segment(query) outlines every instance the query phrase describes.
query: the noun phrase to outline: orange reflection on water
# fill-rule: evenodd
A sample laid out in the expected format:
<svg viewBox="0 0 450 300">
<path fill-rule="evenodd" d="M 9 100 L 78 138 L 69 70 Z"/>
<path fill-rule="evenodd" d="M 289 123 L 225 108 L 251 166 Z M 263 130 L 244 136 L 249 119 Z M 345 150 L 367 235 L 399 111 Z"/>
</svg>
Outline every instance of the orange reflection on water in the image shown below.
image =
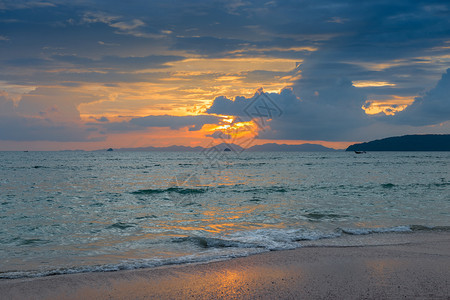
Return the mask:
<svg viewBox="0 0 450 300">
<path fill-rule="evenodd" d="M 225 234 L 234 231 L 241 230 L 284 228 L 285 224 L 282 222 L 271 224 L 270 223 L 266 224 L 261 222 L 252 222 L 244 221 L 243 217 L 253 213 L 256 210 L 260 210 L 266 208 L 266 204 L 259 206 L 245 206 L 240 208 L 239 210 L 235 209 L 230 211 L 219 209 L 213 209 L 202 212 L 203 218 L 186 218 L 186 215 L 180 214 L 180 218 L 176 220 L 173 220 L 169 223 L 162 223 L 157 226 L 160 229 L 164 229 L 177 232 L 182 231 L 192 232 L 193 231 L 203 231 L 218 234 L 216 233 L 221 233 Z M 281 217 L 274 212 L 272 212 L 268 217 L 278 219 Z"/>
<path fill-rule="evenodd" d="M 236 227 L 237 225 L 238 224 L 230 223 L 222 223 L 218 224 L 212 224 L 206 227 L 212 228 L 211 229 L 207 231 L 218 233 L 223 231 L 227 231 L 228 230 Z"/>
</svg>

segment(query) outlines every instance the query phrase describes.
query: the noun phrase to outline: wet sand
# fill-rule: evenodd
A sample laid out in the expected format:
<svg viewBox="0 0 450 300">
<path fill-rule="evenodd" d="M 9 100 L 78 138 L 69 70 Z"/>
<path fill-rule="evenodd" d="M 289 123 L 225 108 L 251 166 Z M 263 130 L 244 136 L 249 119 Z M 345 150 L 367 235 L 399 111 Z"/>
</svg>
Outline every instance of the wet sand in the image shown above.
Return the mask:
<svg viewBox="0 0 450 300">
<path fill-rule="evenodd" d="M 172 266 L 159 268 L 103 273 L 90 273 L 54 276 L 40 278 L 0 280 L 0 299 L 234 299 L 401 299 L 450 299 L 450 232 L 421 232 L 407 234 L 376 234 L 365 237 L 348 237 L 347 241 L 340 239 L 310 242 L 308 247 L 291 250 L 270 252 L 248 257 L 204 264 Z M 342 247 L 343 242 L 350 246 Z"/>
</svg>

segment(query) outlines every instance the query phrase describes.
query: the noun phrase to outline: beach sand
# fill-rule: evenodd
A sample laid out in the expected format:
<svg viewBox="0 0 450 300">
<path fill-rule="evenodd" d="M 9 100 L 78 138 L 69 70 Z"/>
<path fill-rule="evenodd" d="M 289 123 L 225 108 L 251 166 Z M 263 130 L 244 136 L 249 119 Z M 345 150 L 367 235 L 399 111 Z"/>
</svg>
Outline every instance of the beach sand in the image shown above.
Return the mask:
<svg viewBox="0 0 450 300">
<path fill-rule="evenodd" d="M 304 242 L 309 246 L 293 250 L 275 251 L 242 258 L 203 264 L 171 266 L 149 269 L 101 273 L 89 273 L 53 276 L 39 278 L 0 280 L 0 299 L 223 299 L 377 299 L 450 299 L 450 232 L 420 232 L 398 234 L 377 234 L 339 239 L 322 240 L 315 243 L 318 247 L 311 246 L 314 242 Z M 349 246 L 343 247 L 344 242 Z"/>
</svg>

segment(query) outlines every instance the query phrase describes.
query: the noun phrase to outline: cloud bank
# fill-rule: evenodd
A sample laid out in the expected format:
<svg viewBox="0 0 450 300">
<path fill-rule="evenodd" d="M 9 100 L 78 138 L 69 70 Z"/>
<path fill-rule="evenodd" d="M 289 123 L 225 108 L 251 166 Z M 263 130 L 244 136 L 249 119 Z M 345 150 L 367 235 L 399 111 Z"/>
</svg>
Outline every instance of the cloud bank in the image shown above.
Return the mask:
<svg viewBox="0 0 450 300">
<path fill-rule="evenodd" d="M 313 140 L 345 141 L 373 139 L 384 135 L 395 134 L 399 132 L 412 133 L 416 132 L 445 133 L 448 128 L 448 124 L 444 127 L 430 127 L 417 131 L 416 127 L 439 124 L 450 121 L 450 69 L 448 69 L 436 86 L 421 97 L 417 97 L 413 103 L 407 109 L 392 116 L 379 115 L 373 116 L 367 115 L 362 108 L 368 95 L 364 90 L 353 86 L 352 81 L 340 77 L 309 79 L 304 82 L 300 80 L 296 88 L 297 93 L 292 89 L 285 89 L 278 93 L 266 93 L 280 109 L 282 114 L 268 121 L 268 126 L 259 132 L 258 139 Z M 220 114 L 240 117 L 247 121 L 249 117 L 245 110 L 259 94 L 255 94 L 252 98 L 238 97 L 232 100 L 222 96 L 216 98 L 206 113 Z"/>
<path fill-rule="evenodd" d="M 218 124 L 222 118 L 214 116 L 207 115 L 187 116 L 176 116 L 164 115 L 156 116 L 152 115 L 143 117 L 135 118 L 125 122 L 117 122 L 106 124 L 105 126 L 108 130 L 115 131 L 128 131 L 143 130 L 150 127 L 166 127 L 172 130 L 178 130 L 182 128 L 188 127 L 190 131 L 197 131 L 201 130 L 204 125 L 209 124 Z"/>
<path fill-rule="evenodd" d="M 14 105 L 14 103 L 5 92 L 0 92 L 0 140 L 11 141 L 45 141 L 68 142 L 91 142 L 104 140 L 104 137 L 99 137 L 93 138 L 89 129 L 74 122 L 67 122 L 55 121 L 48 117 L 36 116 L 28 116 L 18 113 L 24 109 L 23 104 L 18 106 Z"/>
<path fill-rule="evenodd" d="M 437 85 L 422 96 L 416 98 L 412 105 L 411 105 L 394 117 L 389 120 L 397 123 L 415 126 L 433 125 L 448 121 L 450 120 L 450 69 L 447 69 L 446 73 L 443 74 Z"/>
<path fill-rule="evenodd" d="M 0 140 L 91 141 L 131 132 L 148 133 L 153 128 L 168 128 L 174 131 L 200 133 L 206 124 L 219 124 L 222 120 L 215 115 L 229 115 L 248 120 L 245 109 L 254 98 L 252 92 L 262 86 L 283 113 L 272 120 L 258 134 L 260 139 L 352 141 L 361 141 L 396 134 L 449 132 L 450 2 L 441 0 L 358 1 L 354 0 L 258 1 L 186 1 L 176 0 L 169 3 L 156 1 L 84 0 L 67 2 L 56 0 L 37 1 L 5 0 L 0 3 L 0 89 L 7 92 L 0 95 Z M 205 136 L 220 138 L 220 133 L 205 132 Z M 367 115 L 362 107 L 375 111 L 374 115 Z M 394 114 L 387 117 L 382 111 Z"/>
</svg>

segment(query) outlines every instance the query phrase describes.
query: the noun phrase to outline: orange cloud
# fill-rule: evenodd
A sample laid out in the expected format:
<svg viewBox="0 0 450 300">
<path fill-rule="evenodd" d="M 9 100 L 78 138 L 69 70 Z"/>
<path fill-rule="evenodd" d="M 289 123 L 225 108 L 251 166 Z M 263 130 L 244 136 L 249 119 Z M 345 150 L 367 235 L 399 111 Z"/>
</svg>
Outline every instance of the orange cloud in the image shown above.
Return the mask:
<svg viewBox="0 0 450 300">
<path fill-rule="evenodd" d="M 385 99 L 375 100 L 377 99 L 367 100 L 362 107 L 366 114 L 370 115 L 374 115 L 383 113 L 386 115 L 394 115 L 398 112 L 403 111 L 406 107 L 410 105 L 414 102 L 414 98 L 409 97 L 391 96 L 391 99 Z"/>
<path fill-rule="evenodd" d="M 212 104 L 213 99 L 219 96 L 225 96 L 231 98 L 238 96 L 251 96 L 257 88 L 264 87 L 266 92 L 278 92 L 285 87 L 291 84 L 294 76 L 298 74 L 289 74 L 295 67 L 299 60 L 275 58 L 223 58 L 219 59 L 191 58 L 183 61 L 170 63 L 170 68 L 169 72 L 148 73 L 149 82 L 122 83 L 113 83 L 107 86 L 99 84 L 85 84 L 77 89 L 92 93 L 97 96 L 98 100 L 79 104 L 78 109 L 82 118 L 86 120 L 103 116 L 114 119 L 119 116 L 140 117 L 148 115 L 160 115 L 167 114 L 179 116 L 199 114 Z M 257 77 L 257 83 L 253 80 L 247 80 L 247 74 L 255 70 L 268 70 L 275 74 L 283 74 L 283 76 L 271 75 Z"/>
<path fill-rule="evenodd" d="M 362 80 L 358 81 L 353 81 L 353 86 L 358 87 L 379 87 L 392 86 L 396 86 L 396 84 L 391 83 L 384 81 L 373 81 L 365 80 Z"/>
</svg>

